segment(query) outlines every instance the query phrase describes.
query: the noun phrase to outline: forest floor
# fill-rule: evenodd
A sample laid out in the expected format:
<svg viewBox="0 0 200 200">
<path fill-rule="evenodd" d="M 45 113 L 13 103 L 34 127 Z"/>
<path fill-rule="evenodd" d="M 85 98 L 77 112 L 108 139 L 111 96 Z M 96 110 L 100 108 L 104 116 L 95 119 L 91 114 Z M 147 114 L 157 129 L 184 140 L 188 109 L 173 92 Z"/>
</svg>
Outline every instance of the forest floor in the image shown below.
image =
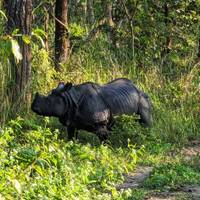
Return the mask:
<svg viewBox="0 0 200 200">
<path fill-rule="evenodd" d="M 190 185 L 182 185 L 175 190 L 170 190 L 172 189 L 168 187 L 166 191 L 156 191 L 154 190 L 148 191 L 148 195 L 145 198 L 145 200 L 172 200 L 183 199 L 200 200 L 200 185 L 192 184 Z M 124 175 L 124 183 L 115 187 L 119 190 L 124 189 L 128 189 L 143 188 L 144 183 L 146 179 L 150 176 L 153 170 L 153 167 L 149 166 L 144 166 L 140 165 L 142 166 L 138 166 L 134 172 L 135 173 L 131 173 Z M 180 152 L 180 154 L 185 161 L 189 163 L 190 162 L 191 162 L 193 158 L 198 157 L 199 159 L 200 153 L 200 140 L 195 140 L 190 142 L 188 146 L 184 147 Z M 171 155 L 177 153 L 171 152 L 170 152 Z"/>
</svg>

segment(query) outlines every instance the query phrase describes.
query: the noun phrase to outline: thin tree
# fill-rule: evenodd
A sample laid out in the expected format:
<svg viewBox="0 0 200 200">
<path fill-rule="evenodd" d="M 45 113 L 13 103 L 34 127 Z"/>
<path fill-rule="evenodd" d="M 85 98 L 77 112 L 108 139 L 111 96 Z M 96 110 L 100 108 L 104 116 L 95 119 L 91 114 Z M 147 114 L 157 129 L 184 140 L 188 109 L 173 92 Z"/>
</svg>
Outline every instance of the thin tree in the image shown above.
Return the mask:
<svg viewBox="0 0 200 200">
<path fill-rule="evenodd" d="M 61 69 L 61 65 L 67 61 L 69 53 L 70 44 L 69 40 L 68 25 L 68 1 L 66 0 L 56 0 L 55 13 L 55 67 L 57 71 L 60 71 Z"/>
<path fill-rule="evenodd" d="M 169 21 L 170 15 L 169 17 L 170 13 L 170 8 L 167 2 L 164 2 L 163 8 L 164 12 L 163 10 L 164 16 L 164 21 L 166 29 L 166 39 L 164 47 L 161 53 L 161 57 L 163 57 L 169 53 L 171 49 L 172 41 L 172 40 L 170 36 L 171 32 L 170 34 L 170 19 Z"/>
</svg>

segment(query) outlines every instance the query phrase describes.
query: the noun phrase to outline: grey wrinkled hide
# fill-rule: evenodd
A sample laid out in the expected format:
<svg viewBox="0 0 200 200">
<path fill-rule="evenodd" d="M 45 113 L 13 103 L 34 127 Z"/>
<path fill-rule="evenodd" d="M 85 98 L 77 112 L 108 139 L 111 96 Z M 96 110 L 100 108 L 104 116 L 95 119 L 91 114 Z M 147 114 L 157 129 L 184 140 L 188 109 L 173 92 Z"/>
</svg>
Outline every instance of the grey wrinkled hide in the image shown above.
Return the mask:
<svg viewBox="0 0 200 200">
<path fill-rule="evenodd" d="M 131 115 L 135 113 L 141 116 L 140 117 L 139 121 L 142 125 L 146 127 L 151 125 L 152 121 L 151 110 L 151 104 L 147 95 L 134 86 L 130 80 L 122 78 L 120 78 L 101 86 L 97 84 L 90 82 L 85 83 L 69 87 L 68 85 L 66 90 L 63 85 L 59 85 L 58 89 L 55 89 L 56 93 L 55 97 L 52 94 L 44 98 L 62 98 L 63 103 L 63 110 L 62 114 L 55 115 L 59 118 L 60 122 L 68 128 L 68 136 L 70 140 L 73 136 L 74 138 L 75 130 L 81 129 L 93 132 L 98 136 L 101 141 L 103 141 L 107 139 L 109 132 L 109 130 L 112 126 L 114 121 L 113 116 L 124 114 Z M 48 116 L 52 116 L 49 113 L 59 113 L 52 109 L 56 106 L 54 105 L 50 106 L 50 112 L 48 109 Z M 35 98 L 34 103 L 39 110 L 47 110 L 40 106 L 38 108 L 39 102 Z M 45 117 L 45 111 L 41 112 Z M 34 105 L 32 107 L 34 111 Z"/>
<path fill-rule="evenodd" d="M 105 85 L 104 85 L 100 88 L 100 92 L 102 96 L 105 100 L 109 106 L 113 115 L 126 114 L 130 114 L 137 113 L 138 109 L 138 104 L 140 96 L 140 92 L 132 83 L 132 82 L 126 79 L 118 79 L 116 80 L 111 82 Z"/>
</svg>

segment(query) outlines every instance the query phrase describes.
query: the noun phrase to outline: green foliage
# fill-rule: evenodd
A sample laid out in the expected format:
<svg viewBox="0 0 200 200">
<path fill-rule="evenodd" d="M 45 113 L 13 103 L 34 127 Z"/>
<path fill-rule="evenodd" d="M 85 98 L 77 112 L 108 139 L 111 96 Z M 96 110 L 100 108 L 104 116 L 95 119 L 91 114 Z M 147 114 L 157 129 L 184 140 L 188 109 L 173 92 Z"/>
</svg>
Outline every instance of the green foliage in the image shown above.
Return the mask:
<svg viewBox="0 0 200 200">
<path fill-rule="evenodd" d="M 151 175 L 147 180 L 145 184 L 146 187 L 153 189 L 164 189 L 167 187 L 169 187 L 175 189 L 182 185 L 187 184 L 200 184 L 200 174 L 196 171 L 188 166 L 178 163 L 165 163 L 167 164 L 162 164 L 156 167 Z"/>
<path fill-rule="evenodd" d="M 135 150 L 133 146 L 129 144 L 127 149 L 118 148 L 114 149 L 109 146 L 92 146 L 89 144 L 84 145 L 74 142 L 66 142 L 58 139 L 59 130 L 52 130 L 36 125 L 34 129 L 27 129 L 28 122 L 22 118 L 18 118 L 9 122 L 9 125 L 1 128 L 0 137 L 1 152 L 0 153 L 0 192 L 3 197 L 8 198 L 17 198 L 20 196 L 25 199 L 30 198 L 41 198 L 74 199 L 75 197 L 79 199 L 100 199 L 104 197 L 111 200 L 112 196 L 106 192 L 111 191 L 114 199 L 124 199 L 119 196 L 127 196 L 131 194 L 118 192 L 114 187 L 115 184 L 122 182 L 123 178 L 121 174 L 134 169 L 138 156 L 139 150 Z"/>
<path fill-rule="evenodd" d="M 34 45 L 33 39 L 34 37 L 38 39 L 41 43 L 44 48 L 44 42 L 42 37 L 46 37 L 46 35 L 44 31 L 38 28 L 36 29 L 34 29 L 31 36 L 27 35 L 25 35 L 21 34 L 19 29 L 14 29 L 12 33 L 9 35 L 4 35 L 2 38 L 0 45 L 6 47 L 5 52 L 8 54 L 5 54 L 5 56 L 10 57 L 12 52 L 15 59 L 16 63 L 19 63 L 23 58 L 21 52 L 19 43 L 20 37 L 24 43 L 28 45 L 30 45 L 32 42 Z M 6 45 L 9 44 L 11 45 Z"/>
<path fill-rule="evenodd" d="M 69 29 L 69 31 L 71 35 L 71 37 L 83 37 L 86 33 L 85 29 L 81 26 L 80 25 L 75 23 L 71 23 Z"/>
<path fill-rule="evenodd" d="M 49 54 L 46 50 L 42 49 L 39 49 L 37 45 L 33 48 L 34 56 L 32 62 L 33 65 L 32 70 L 32 87 L 34 91 L 38 91 L 44 93 L 50 92 L 49 91 L 51 87 L 52 89 L 55 85 L 54 76 L 55 78 L 56 73 L 54 69 L 51 64 L 52 64 L 51 60 L 50 59 Z"/>
</svg>

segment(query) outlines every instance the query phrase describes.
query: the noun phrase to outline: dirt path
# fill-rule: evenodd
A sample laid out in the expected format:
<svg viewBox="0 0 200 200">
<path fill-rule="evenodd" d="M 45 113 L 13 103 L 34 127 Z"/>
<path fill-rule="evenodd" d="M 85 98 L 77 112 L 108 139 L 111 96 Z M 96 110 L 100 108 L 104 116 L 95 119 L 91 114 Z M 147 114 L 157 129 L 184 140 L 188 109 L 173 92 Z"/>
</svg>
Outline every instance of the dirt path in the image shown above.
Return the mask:
<svg viewBox="0 0 200 200">
<path fill-rule="evenodd" d="M 149 193 L 149 195 L 144 199 L 147 200 L 175 200 L 182 199 L 187 200 L 185 199 L 192 200 L 200 200 L 200 186 L 198 185 L 185 185 L 181 187 L 180 187 L 177 192 L 161 192 L 157 193 L 153 191 Z M 127 175 L 124 175 L 124 183 L 116 187 L 118 190 L 131 188 L 132 189 L 137 188 L 141 188 L 142 187 L 144 182 L 150 175 L 153 169 L 153 167 L 143 166 L 138 166 L 134 172 Z M 188 162 L 188 161 L 192 161 L 193 158 L 196 157 L 200 156 L 200 140 L 195 140 L 197 141 L 192 141 L 189 146 L 183 148 L 180 153 L 184 160 Z"/>
<path fill-rule="evenodd" d="M 181 152 L 181 153 L 185 160 L 190 160 L 194 157 L 196 156 L 200 156 L 200 140 L 194 140 L 196 141 L 192 141 L 189 146 L 183 148 Z"/>
<path fill-rule="evenodd" d="M 116 186 L 117 190 L 124 189 L 133 188 L 137 188 L 142 186 L 144 181 L 149 177 L 153 169 L 153 167 L 147 167 L 141 166 L 137 168 L 134 172 L 135 173 L 131 173 L 127 175 L 124 175 L 124 177 L 125 179 L 123 184 Z"/>
</svg>

